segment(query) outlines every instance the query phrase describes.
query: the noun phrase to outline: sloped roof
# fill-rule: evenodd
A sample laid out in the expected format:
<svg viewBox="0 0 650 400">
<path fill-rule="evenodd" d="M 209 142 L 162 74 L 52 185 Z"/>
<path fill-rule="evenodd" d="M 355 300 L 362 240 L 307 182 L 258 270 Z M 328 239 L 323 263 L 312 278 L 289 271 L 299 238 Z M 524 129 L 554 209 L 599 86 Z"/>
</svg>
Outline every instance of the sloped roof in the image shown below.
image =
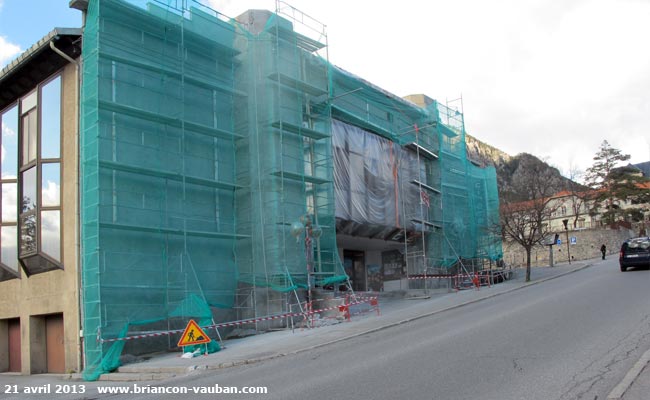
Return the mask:
<svg viewBox="0 0 650 400">
<path fill-rule="evenodd" d="M 35 87 L 40 82 L 68 63 L 64 58 L 54 52 L 49 46 L 52 41 L 56 47 L 72 58 L 78 58 L 81 53 L 81 45 L 80 40 L 82 33 L 81 28 L 55 28 L 36 43 L 11 62 L 0 71 L 0 110 Z"/>
</svg>

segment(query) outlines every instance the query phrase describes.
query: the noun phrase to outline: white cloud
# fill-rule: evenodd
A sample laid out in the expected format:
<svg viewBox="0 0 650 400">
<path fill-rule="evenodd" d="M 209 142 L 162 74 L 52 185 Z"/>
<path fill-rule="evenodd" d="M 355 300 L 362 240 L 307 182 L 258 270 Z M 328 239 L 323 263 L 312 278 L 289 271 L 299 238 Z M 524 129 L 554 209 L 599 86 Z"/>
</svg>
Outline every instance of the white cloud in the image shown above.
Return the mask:
<svg viewBox="0 0 650 400">
<path fill-rule="evenodd" d="M 17 228 L 14 226 L 5 226 L 0 229 L 0 243 L 2 243 L 2 262 L 6 265 L 10 267 L 17 272 L 19 271 L 19 266 L 17 258 Z"/>
<path fill-rule="evenodd" d="M 398 7 L 386 0 L 361 1 L 335 0 L 316 2 L 309 0 L 288 0 L 289 4 L 327 25 L 330 61 L 398 95 L 424 93 L 443 102 L 463 96 L 466 128 L 470 134 L 513 155 L 527 151 L 567 171 L 571 163 L 583 170 L 592 165 L 592 158 L 603 139 L 630 155 L 634 163 L 650 160 L 648 128 L 650 124 L 650 52 L 644 50 L 650 47 L 650 2 L 642 0 L 505 0 L 494 2 L 479 0 L 433 1 L 401 0 Z M 236 16 L 250 8 L 275 9 L 275 0 L 203 0 L 209 6 L 229 16 Z"/>
<path fill-rule="evenodd" d="M 5 137 L 15 137 L 16 133 L 13 129 L 6 124 L 2 124 L 2 136 Z"/>
<path fill-rule="evenodd" d="M 634 163 L 650 160 L 647 140 L 650 123 L 650 80 L 646 77 L 650 66 L 650 53 L 638 50 L 650 47 L 650 25 L 645 23 L 650 17 L 650 2 L 598 0 L 587 2 L 547 2 L 538 4 L 551 5 L 541 14 L 539 7 L 529 7 L 536 2 L 522 2 L 506 5 L 513 8 L 509 14 L 498 8 L 478 13 L 493 26 L 464 24 L 477 39 L 461 43 L 462 55 L 449 51 L 436 52 L 444 68 L 432 67 L 433 75 L 440 75 L 448 81 L 425 86 L 423 90 L 440 99 L 448 95 L 450 87 L 463 92 L 466 126 L 469 133 L 513 155 L 522 152 L 532 153 L 567 171 L 571 162 L 584 169 L 590 166 L 600 143 L 606 139 L 614 146 L 631 155 Z M 453 71 L 453 65 L 462 64 L 460 73 Z M 453 24 L 459 20 L 451 18 Z"/>
<path fill-rule="evenodd" d="M 42 217 L 41 222 L 41 247 L 44 252 L 56 259 L 60 259 L 60 211 L 43 211 L 41 214 Z"/>
<path fill-rule="evenodd" d="M 53 181 L 47 180 L 46 187 L 42 189 L 42 204 L 49 206 L 55 206 L 60 204 L 60 185 Z"/>
<path fill-rule="evenodd" d="M 17 186 L 14 182 L 14 184 L 2 184 L 2 217 L 3 221 L 9 222 L 13 222 L 17 221 L 17 203 L 18 199 L 17 190 Z"/>
<path fill-rule="evenodd" d="M 248 0 L 244 1 L 238 0 L 239 1 L 231 0 L 203 0 L 203 3 L 213 9 L 229 17 L 234 18 L 249 9 L 265 9 L 273 11 L 275 8 L 275 0 Z"/>
<path fill-rule="evenodd" d="M 7 151 L 4 144 L 9 144 L 9 148 L 16 143 L 16 134 L 15 130 L 11 128 L 7 123 L 3 123 L 1 127 L 2 140 L 1 153 L 1 161 L 4 165 L 5 159 L 7 155 Z M 2 174 L 2 179 L 11 179 L 16 177 L 9 175 L 3 169 Z"/>
<path fill-rule="evenodd" d="M 19 46 L 9 42 L 4 36 L 0 36 L 0 68 L 4 67 L 7 63 L 13 59 L 22 52 Z"/>
<path fill-rule="evenodd" d="M 650 78 L 646 78 L 650 63 L 650 25 L 650 2 L 643 0 L 504 0 L 497 2 L 478 0 L 439 1 L 401 0 L 398 6 L 386 0 L 363 1 L 335 0 L 320 2 L 309 0 L 286 0 L 293 6 L 327 25 L 330 61 L 398 95 L 424 93 L 441 101 L 463 96 L 466 127 L 470 134 L 513 155 L 522 152 L 532 153 L 566 170 L 570 161 L 585 170 L 603 139 L 632 156 L 632 163 L 650 160 L 648 128 L 650 124 Z M 200 0 L 205 4 L 228 16 L 234 17 L 249 9 L 275 9 L 275 0 Z M 0 37 L 0 67 L 15 58 L 22 50 L 4 37 Z"/>
<path fill-rule="evenodd" d="M 206 0 L 204 3 L 215 10 L 219 11 L 226 8 L 234 2 L 231 0 Z"/>
</svg>

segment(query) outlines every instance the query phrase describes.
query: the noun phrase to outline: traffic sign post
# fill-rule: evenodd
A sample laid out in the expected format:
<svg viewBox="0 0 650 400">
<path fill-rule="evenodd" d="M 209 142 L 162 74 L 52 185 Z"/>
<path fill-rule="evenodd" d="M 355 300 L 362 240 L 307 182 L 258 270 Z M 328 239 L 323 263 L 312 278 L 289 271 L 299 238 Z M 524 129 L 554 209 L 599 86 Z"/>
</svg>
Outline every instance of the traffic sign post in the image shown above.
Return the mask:
<svg viewBox="0 0 650 400">
<path fill-rule="evenodd" d="M 180 347 L 185 347 L 185 346 L 201 344 L 206 344 L 206 350 L 205 354 L 207 355 L 207 343 L 211 342 L 210 338 L 198 325 L 194 320 L 190 320 L 182 335 L 181 336 L 177 345 Z"/>
</svg>

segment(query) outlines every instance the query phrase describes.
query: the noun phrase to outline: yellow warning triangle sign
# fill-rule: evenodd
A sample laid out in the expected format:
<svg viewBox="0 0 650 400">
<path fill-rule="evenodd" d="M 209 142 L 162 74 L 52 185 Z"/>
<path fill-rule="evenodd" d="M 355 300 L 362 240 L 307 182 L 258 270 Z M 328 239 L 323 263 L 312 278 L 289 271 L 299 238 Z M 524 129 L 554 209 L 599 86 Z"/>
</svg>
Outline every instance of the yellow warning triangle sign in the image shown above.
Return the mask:
<svg viewBox="0 0 650 400">
<path fill-rule="evenodd" d="M 179 347 L 191 345 L 207 343 L 211 342 L 211 340 L 208 336 L 198 325 L 194 320 L 190 320 L 181 337 L 178 343 Z"/>
</svg>

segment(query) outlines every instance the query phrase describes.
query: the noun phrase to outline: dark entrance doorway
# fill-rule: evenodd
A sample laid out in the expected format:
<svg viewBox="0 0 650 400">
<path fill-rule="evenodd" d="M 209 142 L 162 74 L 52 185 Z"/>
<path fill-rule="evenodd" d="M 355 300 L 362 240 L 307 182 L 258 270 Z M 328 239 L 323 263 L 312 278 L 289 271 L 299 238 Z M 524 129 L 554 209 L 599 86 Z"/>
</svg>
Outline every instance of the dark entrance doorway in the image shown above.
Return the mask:
<svg viewBox="0 0 650 400">
<path fill-rule="evenodd" d="M 7 320 L 8 326 L 8 341 L 9 353 L 8 372 L 21 372 L 21 342 L 20 319 L 18 318 Z"/>
<path fill-rule="evenodd" d="M 352 282 L 352 288 L 356 291 L 367 291 L 367 273 L 365 263 L 365 255 L 363 251 L 348 250 L 344 250 L 344 261 L 343 261 L 346 274 L 349 276 Z"/>
<path fill-rule="evenodd" d="M 46 337 L 46 346 L 47 368 L 47 373 L 64 373 L 65 371 L 64 333 L 63 316 L 62 314 L 54 314 L 45 317 Z"/>
</svg>

